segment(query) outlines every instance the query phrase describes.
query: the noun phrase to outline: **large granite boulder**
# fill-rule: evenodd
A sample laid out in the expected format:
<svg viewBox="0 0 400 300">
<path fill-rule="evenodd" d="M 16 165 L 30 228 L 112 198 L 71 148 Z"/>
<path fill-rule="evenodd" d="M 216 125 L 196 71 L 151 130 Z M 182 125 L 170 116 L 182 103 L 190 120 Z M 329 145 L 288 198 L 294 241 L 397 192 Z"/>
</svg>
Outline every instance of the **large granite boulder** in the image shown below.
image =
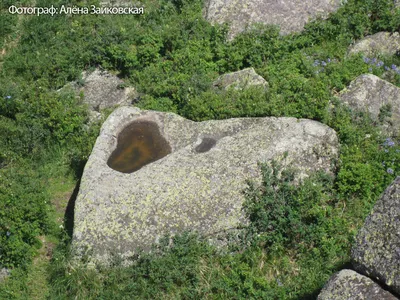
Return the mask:
<svg viewBox="0 0 400 300">
<path fill-rule="evenodd" d="M 118 254 L 124 258 L 134 254 L 138 247 L 146 250 L 164 234 L 192 230 L 210 236 L 230 229 L 234 230 L 241 224 L 246 223 L 242 209 L 246 179 L 261 179 L 258 162 L 266 162 L 287 157 L 281 162 L 299 168 L 300 177 L 317 170 L 330 171 L 338 155 L 338 140 L 334 130 L 316 121 L 291 118 L 240 118 L 217 121 L 193 122 L 175 114 L 141 110 L 131 107 L 121 107 L 114 111 L 105 122 L 84 170 L 78 195 L 76 199 L 73 239 L 73 245 L 77 259 L 87 251 L 93 260 L 106 264 L 111 254 Z"/>
<path fill-rule="evenodd" d="M 330 13 L 336 11 L 341 5 L 342 0 L 303 0 L 305 1 L 291 0 L 280 1 L 272 0 L 207 0 L 204 9 L 204 17 L 212 23 L 230 23 L 230 39 L 245 30 L 248 25 L 260 22 L 265 24 L 280 25 L 281 33 L 286 34 L 302 30 L 309 19 L 314 19 L 318 16 L 326 16 Z"/>
<path fill-rule="evenodd" d="M 363 53 L 370 57 L 377 56 L 378 54 L 389 55 L 394 55 L 400 51 L 400 34 L 397 32 L 393 33 L 385 32 L 380 32 L 373 35 L 368 36 L 358 41 L 353 45 L 349 48 L 349 54 Z"/>
<path fill-rule="evenodd" d="M 371 213 L 367 218 L 364 225 L 357 235 L 356 242 L 352 249 L 352 258 L 354 266 L 357 271 L 383 283 L 398 294 L 400 294 L 400 177 L 397 177 L 395 181 L 388 187 L 382 196 L 377 202 Z"/>
<path fill-rule="evenodd" d="M 331 277 L 318 296 L 318 300 L 396 300 L 397 298 L 390 293 L 382 289 L 380 286 L 370 279 L 351 270 L 344 269 Z"/>
<path fill-rule="evenodd" d="M 400 89 L 392 84 L 372 74 L 366 74 L 358 77 L 350 83 L 349 87 L 340 92 L 340 99 L 349 106 L 360 111 L 369 112 L 371 115 L 377 122 L 382 123 L 382 127 L 385 133 L 392 136 L 397 136 L 400 132 Z"/>
<path fill-rule="evenodd" d="M 262 87 L 267 90 L 268 86 L 268 82 L 262 77 L 255 72 L 254 68 L 247 68 L 242 70 L 235 72 L 224 74 L 219 77 L 213 82 L 213 86 L 218 88 L 228 90 L 226 89 L 232 88 L 240 90 L 247 88 L 251 86 L 258 86 Z"/>
</svg>

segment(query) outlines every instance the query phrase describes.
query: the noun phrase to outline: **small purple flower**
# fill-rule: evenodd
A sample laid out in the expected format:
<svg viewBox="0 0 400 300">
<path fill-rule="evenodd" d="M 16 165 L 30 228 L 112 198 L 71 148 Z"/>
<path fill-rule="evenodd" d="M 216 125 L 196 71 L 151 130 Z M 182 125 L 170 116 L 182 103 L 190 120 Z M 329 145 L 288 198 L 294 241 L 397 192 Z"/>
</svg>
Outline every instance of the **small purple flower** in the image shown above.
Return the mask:
<svg viewBox="0 0 400 300">
<path fill-rule="evenodd" d="M 383 68 L 387 71 L 389 71 L 391 69 L 387 66 L 386 66 Z"/>
<path fill-rule="evenodd" d="M 322 66 L 326 66 L 328 64 L 324 61 L 322 61 L 321 64 Z"/>
<path fill-rule="evenodd" d="M 388 174 L 393 174 L 394 172 L 395 171 L 391 168 L 388 168 L 387 171 Z"/>
<path fill-rule="evenodd" d="M 319 66 L 320 64 L 319 60 L 315 60 L 313 65 L 315 66 Z"/>
<path fill-rule="evenodd" d="M 397 66 L 393 64 L 391 66 L 392 70 L 397 70 Z"/>
<path fill-rule="evenodd" d="M 331 61 L 330 57 L 329 59 L 328 57 L 327 62 L 330 63 Z"/>
<path fill-rule="evenodd" d="M 389 137 L 387 138 L 386 138 L 383 144 L 385 146 L 393 147 L 395 144 L 395 142 Z"/>
<path fill-rule="evenodd" d="M 370 61 L 370 59 L 368 57 L 364 57 L 363 59 L 365 63 L 369 63 Z"/>
<path fill-rule="evenodd" d="M 371 67 L 368 69 L 370 73 L 371 71 L 372 73 L 372 68 Z"/>
<path fill-rule="evenodd" d="M 379 61 L 376 66 L 378 67 L 382 67 L 384 65 L 383 61 Z"/>
<path fill-rule="evenodd" d="M 11 99 L 11 97 L 12 96 L 8 95 L 4 97 L 7 99 Z"/>
<path fill-rule="evenodd" d="M 374 65 L 377 61 L 377 59 L 375 58 L 373 58 L 372 62 Z"/>
</svg>

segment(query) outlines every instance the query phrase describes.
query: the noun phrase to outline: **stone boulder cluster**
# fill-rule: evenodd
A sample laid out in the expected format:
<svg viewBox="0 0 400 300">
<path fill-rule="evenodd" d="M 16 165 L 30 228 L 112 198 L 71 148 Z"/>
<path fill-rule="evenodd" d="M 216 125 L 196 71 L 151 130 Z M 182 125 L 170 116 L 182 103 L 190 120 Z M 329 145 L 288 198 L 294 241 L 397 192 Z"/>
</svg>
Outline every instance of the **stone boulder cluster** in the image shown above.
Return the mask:
<svg viewBox="0 0 400 300">
<path fill-rule="evenodd" d="M 319 294 L 318 300 L 327 300 L 368 299 L 374 300 L 387 299 L 397 299 L 400 295 L 400 177 L 397 177 L 386 190 L 378 201 L 359 232 L 351 252 L 352 266 L 354 270 L 345 269 L 333 275 Z M 352 109 L 368 113 L 374 121 L 388 137 L 398 137 L 400 132 L 400 89 L 388 82 L 372 74 L 364 74 L 353 80 L 347 88 L 340 93 L 339 98 Z M 398 33 L 391 34 L 383 32 L 365 38 L 354 44 L 349 50 L 350 55 L 361 53 L 367 56 L 373 56 L 378 54 L 391 55 L 399 54 L 400 48 L 400 41 Z"/>
<path fill-rule="evenodd" d="M 340 92 L 339 99 L 351 108 L 357 111 L 361 111 L 369 114 L 374 122 L 380 127 L 382 133 L 390 137 L 399 137 L 400 131 L 400 88 L 372 74 L 365 74 L 358 77 L 350 83 L 349 87 Z M 348 54 L 353 55 L 361 53 L 366 61 L 379 64 L 383 67 L 383 62 L 379 62 L 375 56 L 384 55 L 389 56 L 400 55 L 400 37 L 399 33 L 380 32 L 364 38 L 358 41 L 348 49 Z M 396 73 L 400 74 L 400 66 L 392 65 L 390 67 L 385 65 L 386 73 Z M 384 74 L 383 78 L 390 77 L 390 74 Z"/>
<path fill-rule="evenodd" d="M 105 108 L 119 106 L 104 123 L 84 170 L 76 203 L 72 246 L 77 259 L 88 256 L 92 263 L 109 264 L 115 255 L 127 260 L 141 249 L 146 251 L 163 236 L 189 230 L 212 238 L 238 229 L 247 222 L 242 209 L 246 180 L 260 181 L 260 164 L 278 160 L 299 170 L 298 179 L 320 170 L 331 173 L 338 158 L 339 148 L 338 139 L 334 130 L 316 121 L 291 118 L 240 118 L 217 121 L 193 122 L 172 113 L 141 110 L 130 105 L 135 93 L 133 88 L 125 89 L 122 79 L 103 71 L 97 70 L 90 74 L 83 74 L 84 85 L 74 85 L 77 92 L 83 92 L 86 103 L 94 114 Z M 395 299 L 400 293 L 400 176 L 385 191 L 359 233 L 352 251 L 353 270 L 343 270 L 331 277 L 317 299 Z M 255 22 L 280 25 L 282 34 L 302 30 L 309 19 L 325 15 L 336 10 L 343 1 L 275 1 L 209 0 L 204 10 L 207 19 L 216 23 L 230 21 L 231 38 Z M 340 100 L 353 110 L 368 113 L 386 136 L 397 137 L 400 132 L 400 88 L 371 74 L 364 74 L 355 79 L 339 95 Z M 368 56 L 378 52 L 394 56 L 400 49 L 399 34 L 379 33 L 359 41 L 349 49 L 349 56 L 361 52 Z M 268 82 L 251 68 L 219 76 L 212 86 L 219 90 L 240 89 L 256 86 L 268 89 Z"/>
<path fill-rule="evenodd" d="M 365 299 L 377 300 L 384 299 L 399 299 L 394 295 L 400 295 L 400 177 L 397 177 L 393 183 L 388 187 L 382 196 L 377 202 L 373 210 L 366 220 L 364 225 L 358 234 L 351 254 L 353 267 L 357 271 L 349 270 L 343 270 L 332 276 L 321 292 L 317 299 L 322 300 L 332 300 Z"/>
</svg>

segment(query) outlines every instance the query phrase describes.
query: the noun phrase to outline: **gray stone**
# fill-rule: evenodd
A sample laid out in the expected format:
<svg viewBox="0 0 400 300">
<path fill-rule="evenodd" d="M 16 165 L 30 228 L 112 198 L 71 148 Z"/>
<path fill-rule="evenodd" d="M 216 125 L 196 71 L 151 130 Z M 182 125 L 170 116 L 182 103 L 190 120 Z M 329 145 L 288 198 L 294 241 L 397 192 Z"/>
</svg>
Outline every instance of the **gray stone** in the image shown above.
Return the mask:
<svg viewBox="0 0 400 300">
<path fill-rule="evenodd" d="M 382 289 L 380 286 L 370 279 L 351 270 L 345 269 L 333 275 L 326 284 L 318 296 L 318 300 L 396 300 L 397 298 L 390 293 Z"/>
<path fill-rule="evenodd" d="M 397 32 L 393 33 L 385 32 L 380 32 L 373 35 L 367 36 L 354 44 L 349 50 L 349 54 L 363 53 L 368 57 L 375 57 L 380 54 L 387 55 L 395 55 L 400 49 L 400 34 Z"/>
<path fill-rule="evenodd" d="M 82 80 L 71 82 L 67 84 L 62 88 L 57 91 L 60 92 L 71 90 L 75 93 L 77 98 L 83 98 L 83 102 L 88 105 L 90 122 L 101 120 L 101 111 L 108 108 L 114 108 L 118 106 L 122 106 L 131 105 L 134 100 L 139 96 L 133 87 L 125 87 L 125 82 L 116 76 L 109 73 L 109 72 L 97 69 L 90 73 L 86 72 L 87 71 L 82 72 Z"/>
<path fill-rule="evenodd" d="M 361 111 L 367 112 L 378 122 L 380 118 L 381 120 L 383 131 L 390 136 L 397 136 L 400 132 L 400 89 L 392 84 L 372 74 L 358 76 L 354 81 L 351 82 L 349 87 L 340 93 L 340 99 L 352 108 Z M 384 113 L 384 109 L 389 109 L 390 106 L 390 115 Z"/>
<path fill-rule="evenodd" d="M 400 294 L 400 177 L 397 177 L 393 183 L 388 187 L 380 199 L 378 200 L 371 213 L 367 218 L 364 225 L 358 233 L 355 244 L 352 249 L 352 258 L 354 267 L 357 271 L 383 283 L 398 294 Z"/>
<path fill-rule="evenodd" d="M 6 268 L 1 268 L 0 271 L 0 283 L 7 279 L 10 275 L 10 271 Z"/>
<path fill-rule="evenodd" d="M 73 246 L 78 259 L 87 250 L 93 260 L 105 264 L 112 253 L 127 257 L 133 255 L 138 247 L 148 250 L 150 245 L 155 242 L 166 233 L 174 234 L 186 230 L 192 230 L 209 236 L 227 230 L 233 230 L 246 221 L 242 213 L 243 191 L 246 186 L 245 179 L 253 179 L 257 182 L 260 178 L 259 162 L 268 162 L 274 159 L 282 159 L 288 153 L 282 163 L 287 165 L 291 163 L 300 170 L 300 178 L 316 170 L 324 170 L 329 172 L 338 156 L 338 142 L 335 130 L 315 121 L 291 118 L 241 118 L 216 121 L 194 122 L 183 118 L 175 114 L 141 110 L 131 107 L 121 107 L 114 111 L 103 125 L 92 152 L 85 167 L 75 207 Z M 170 154 L 148 164 L 129 174 L 116 171 L 108 166 L 109 158 L 116 148 L 120 133 L 133 122 L 137 124 L 156 124 L 158 129 L 169 145 Z"/>
<path fill-rule="evenodd" d="M 260 22 L 264 24 L 279 25 L 282 33 L 286 34 L 303 30 L 304 26 L 310 19 L 314 19 L 318 16 L 324 17 L 338 9 L 343 1 L 339 0 L 306 0 L 302 1 L 294 0 L 283 0 L 279 1 L 273 0 L 207 0 L 204 9 L 204 17 L 212 23 L 230 23 L 230 39 L 245 30 L 248 25 Z"/>
<path fill-rule="evenodd" d="M 124 88 L 124 81 L 106 71 L 102 71 L 97 69 L 91 73 L 83 72 L 82 77 L 84 84 L 80 88 L 75 84 L 79 92 L 83 92 L 84 96 L 84 100 L 89 106 L 90 110 L 98 112 L 103 109 L 118 106 L 131 104 L 133 98 L 135 94 L 134 88 Z"/>
<path fill-rule="evenodd" d="M 239 90 L 241 90 L 251 86 L 260 86 L 266 89 L 268 88 L 268 82 L 264 78 L 257 74 L 253 68 L 248 68 L 235 72 L 225 74 L 219 77 L 213 84 L 216 87 L 223 89 L 233 88 Z"/>
</svg>

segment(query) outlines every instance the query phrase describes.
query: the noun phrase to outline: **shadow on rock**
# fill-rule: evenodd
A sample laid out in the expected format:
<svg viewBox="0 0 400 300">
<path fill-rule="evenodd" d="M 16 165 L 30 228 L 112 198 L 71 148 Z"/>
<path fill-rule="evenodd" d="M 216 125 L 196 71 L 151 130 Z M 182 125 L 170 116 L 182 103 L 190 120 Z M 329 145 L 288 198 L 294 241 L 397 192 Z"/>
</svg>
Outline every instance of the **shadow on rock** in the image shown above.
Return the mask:
<svg viewBox="0 0 400 300">
<path fill-rule="evenodd" d="M 78 180 L 75 187 L 73 192 L 68 202 L 64 217 L 65 223 L 65 227 L 69 237 L 72 238 L 74 225 L 74 217 L 75 203 L 79 190 L 80 184 L 80 180 Z"/>
</svg>

